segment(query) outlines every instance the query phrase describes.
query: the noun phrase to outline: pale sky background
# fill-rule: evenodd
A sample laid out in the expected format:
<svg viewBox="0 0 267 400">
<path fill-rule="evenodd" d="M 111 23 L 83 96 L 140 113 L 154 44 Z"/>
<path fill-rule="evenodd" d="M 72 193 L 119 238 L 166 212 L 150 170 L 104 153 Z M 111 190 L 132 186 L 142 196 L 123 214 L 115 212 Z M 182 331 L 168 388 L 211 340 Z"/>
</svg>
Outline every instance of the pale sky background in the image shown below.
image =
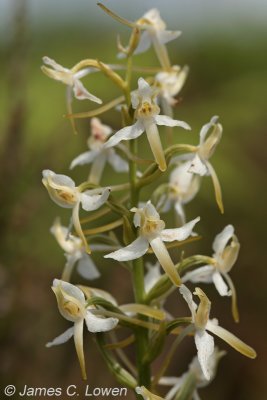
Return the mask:
<svg viewBox="0 0 267 400">
<path fill-rule="evenodd" d="M 185 30 L 187 35 L 213 30 L 233 31 L 240 26 L 244 29 L 247 25 L 248 31 L 252 27 L 260 28 L 267 25 L 267 0 L 107 0 L 102 2 L 115 11 L 129 19 L 135 20 L 150 8 L 157 7 L 170 28 Z M 78 22 L 80 26 L 97 23 L 101 28 L 101 23 L 106 27 L 116 23 L 103 13 L 96 5 L 97 1 L 93 0 L 28 0 L 28 5 L 30 14 L 29 21 L 32 29 L 52 27 L 59 24 L 73 21 Z M 0 34 L 1 40 L 5 40 L 8 34 L 12 12 L 15 3 L 22 0 L 0 0 Z"/>
</svg>

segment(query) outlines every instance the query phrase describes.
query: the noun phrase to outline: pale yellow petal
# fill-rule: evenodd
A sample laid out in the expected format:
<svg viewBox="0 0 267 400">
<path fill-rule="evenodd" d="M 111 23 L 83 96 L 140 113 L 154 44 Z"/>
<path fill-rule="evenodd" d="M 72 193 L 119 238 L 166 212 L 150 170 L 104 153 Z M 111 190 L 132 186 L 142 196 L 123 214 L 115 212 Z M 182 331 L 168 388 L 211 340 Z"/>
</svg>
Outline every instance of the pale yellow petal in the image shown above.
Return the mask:
<svg viewBox="0 0 267 400">
<path fill-rule="evenodd" d="M 255 350 L 246 344 L 234 335 L 225 329 L 217 325 L 213 322 L 212 321 L 208 321 L 206 328 L 208 330 L 223 340 L 236 350 L 245 356 L 253 359 L 255 358 L 257 354 L 256 354 Z"/>
</svg>

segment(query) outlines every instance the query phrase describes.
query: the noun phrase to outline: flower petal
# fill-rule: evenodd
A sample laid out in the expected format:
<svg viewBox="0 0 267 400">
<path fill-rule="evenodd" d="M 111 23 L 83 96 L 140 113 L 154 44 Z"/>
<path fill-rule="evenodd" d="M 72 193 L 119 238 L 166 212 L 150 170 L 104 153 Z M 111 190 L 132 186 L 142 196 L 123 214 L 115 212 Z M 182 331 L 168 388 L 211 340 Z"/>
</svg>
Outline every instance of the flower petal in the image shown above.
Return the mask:
<svg viewBox="0 0 267 400">
<path fill-rule="evenodd" d="M 203 282 L 204 283 L 210 283 L 212 282 L 212 278 L 214 271 L 214 267 L 209 265 L 205 265 L 205 266 L 198 268 L 185 274 L 182 278 L 182 282 L 184 283 L 189 281 L 193 283 Z"/>
<path fill-rule="evenodd" d="M 103 104 L 102 100 L 88 92 L 79 79 L 75 79 L 74 77 L 74 82 L 73 91 L 76 98 L 76 99 L 80 100 L 84 100 L 86 99 L 90 100 L 99 104 Z"/>
<path fill-rule="evenodd" d="M 219 117 L 217 116 L 213 116 L 209 122 L 203 126 L 200 132 L 200 145 L 202 145 L 205 141 L 206 136 L 208 132 L 217 122 Z"/>
<path fill-rule="evenodd" d="M 62 344 L 68 341 L 74 334 L 74 327 L 70 327 L 72 328 L 67 329 L 64 333 L 58 336 L 53 340 L 52 341 L 47 343 L 46 346 L 48 348 L 52 347 L 53 346 Z"/>
<path fill-rule="evenodd" d="M 188 170 L 188 172 L 197 174 L 201 176 L 208 175 L 209 171 L 205 163 L 201 160 L 198 154 L 196 154 L 191 162 L 191 164 Z"/>
<path fill-rule="evenodd" d="M 236 350 L 247 357 L 254 359 L 257 355 L 254 349 L 249 346 L 242 341 L 234 335 L 225 329 L 221 327 L 215 323 L 211 320 L 209 320 L 205 328 L 223 340 Z"/>
<path fill-rule="evenodd" d="M 182 32 L 180 31 L 174 31 L 162 30 L 164 31 L 159 31 L 157 34 L 158 39 L 161 44 L 166 44 L 171 41 L 177 38 L 181 35 Z"/>
<path fill-rule="evenodd" d="M 60 246 L 66 253 L 71 254 L 75 253 L 81 249 L 81 239 L 76 236 L 70 234 L 69 232 L 69 228 L 65 227 L 66 226 L 61 225 L 59 217 L 58 219 L 57 217 L 49 231 L 54 235 L 54 236 Z"/>
<path fill-rule="evenodd" d="M 140 121 L 137 121 L 134 125 L 130 126 L 127 126 L 123 128 L 117 132 L 105 143 L 104 147 L 107 148 L 116 146 L 117 144 L 123 140 L 129 140 L 134 139 L 138 137 L 143 133 L 145 129 L 143 125 Z"/>
<path fill-rule="evenodd" d="M 237 296 L 235 287 L 231 278 L 227 273 L 223 273 L 223 276 L 227 282 L 231 291 L 232 307 L 232 314 L 235 321 L 235 322 L 239 322 L 239 314 L 237 302 Z"/>
<path fill-rule="evenodd" d="M 62 280 L 54 279 L 53 282 L 53 287 L 58 287 L 59 285 L 62 289 L 67 295 L 72 297 L 77 300 L 83 304 L 85 303 L 85 298 L 83 293 L 78 287 L 71 284 Z"/>
<path fill-rule="evenodd" d="M 105 188 L 101 194 L 92 194 L 91 195 L 92 191 L 88 190 L 82 193 L 80 197 L 82 205 L 82 208 L 87 211 L 92 211 L 96 210 L 102 206 L 107 200 L 109 196 L 110 192 L 110 188 Z"/>
<path fill-rule="evenodd" d="M 89 289 L 91 294 L 90 295 L 94 296 L 101 297 L 109 302 L 115 306 L 118 306 L 118 304 L 115 298 L 108 292 L 102 289 L 96 288 L 89 287 L 91 288 Z"/>
<path fill-rule="evenodd" d="M 162 125 L 172 127 L 178 126 L 183 128 L 187 130 L 191 130 L 191 128 L 186 122 L 178 120 L 175 120 L 168 116 L 164 115 L 157 115 L 153 117 L 157 125 Z"/>
<path fill-rule="evenodd" d="M 222 254 L 222 253 L 230 239 L 233 237 L 234 233 L 234 226 L 229 224 L 218 234 L 216 236 L 213 242 L 213 243 L 212 247 L 216 255 L 218 255 Z"/>
<path fill-rule="evenodd" d="M 222 214 L 224 213 L 224 208 L 223 204 L 222 195 L 220 184 L 216 173 L 212 165 L 207 161 L 206 160 L 206 165 L 211 176 L 215 192 L 215 196 L 217 204 Z"/>
<path fill-rule="evenodd" d="M 218 271 L 215 271 L 212 276 L 213 281 L 216 288 L 218 292 L 221 296 L 231 296 L 231 291 L 225 283 L 221 275 Z"/>
<path fill-rule="evenodd" d="M 64 269 L 62 273 L 62 280 L 68 282 L 70 281 L 71 276 L 73 269 L 74 266 L 78 259 L 80 259 L 81 255 L 81 252 L 79 251 L 75 252 L 77 253 L 71 254 L 65 254 L 67 261 L 64 267 Z"/>
<path fill-rule="evenodd" d="M 214 351 L 214 338 L 210 335 L 204 330 L 198 330 L 195 335 L 195 343 L 197 348 L 198 354 L 198 358 L 203 374 L 208 381 L 211 377 L 211 373 L 210 368 L 209 369 L 210 364 L 209 360 L 212 355 Z"/>
<path fill-rule="evenodd" d="M 60 187 L 65 186 L 71 188 L 75 188 L 75 182 L 69 177 L 65 175 L 61 174 L 57 174 L 50 170 L 43 170 L 42 174 L 43 176 L 43 178 L 48 179 L 50 178 L 54 189 L 60 189 Z"/>
<path fill-rule="evenodd" d="M 183 284 L 182 284 L 179 289 L 179 290 L 185 301 L 186 301 L 191 312 L 192 318 L 192 322 L 195 322 L 196 311 L 197 309 L 197 305 L 193 300 L 193 296 L 190 290 Z"/>
<path fill-rule="evenodd" d="M 80 321 L 75 322 L 74 327 L 74 338 L 75 346 L 80 365 L 81 370 L 82 374 L 82 377 L 85 381 L 87 378 L 85 366 L 85 363 L 83 347 L 83 329 L 84 323 L 83 319 L 78 320 Z"/>
<path fill-rule="evenodd" d="M 149 32 L 143 32 L 142 34 L 138 45 L 134 52 L 134 55 L 140 54 L 146 51 L 150 48 L 151 44 L 151 39 L 148 33 Z"/>
<path fill-rule="evenodd" d="M 91 150 L 92 151 L 87 151 L 74 158 L 70 165 L 70 169 L 72 169 L 78 165 L 83 165 L 91 163 L 96 158 L 99 153 L 99 151 Z"/>
<path fill-rule="evenodd" d="M 43 63 L 52 67 L 54 70 L 62 72 L 66 72 L 70 70 L 66 68 L 57 63 L 56 61 L 46 56 L 45 55 L 42 59 Z"/>
<path fill-rule="evenodd" d="M 88 330 L 88 331 L 93 333 L 100 332 L 104 332 L 112 330 L 118 324 L 119 320 L 116 318 L 105 318 L 95 315 L 88 310 L 87 311 L 85 319 Z"/>
<path fill-rule="evenodd" d="M 175 267 L 167 249 L 161 238 L 159 236 L 149 241 L 150 245 L 162 267 L 171 280 L 174 284 L 174 285 L 179 286 L 181 285 L 181 280 L 179 275 Z"/>
<path fill-rule="evenodd" d="M 110 149 L 109 152 L 108 157 L 108 161 L 112 166 L 116 172 L 128 172 L 128 164 L 125 160 L 115 153 L 114 149 Z"/>
<path fill-rule="evenodd" d="M 82 257 L 79 261 L 78 263 L 77 270 L 82 277 L 89 280 L 93 280 L 99 278 L 100 276 L 100 274 L 93 261 L 91 257 L 89 257 L 89 255 L 84 253 Z"/>
<path fill-rule="evenodd" d="M 166 229 L 161 232 L 161 237 L 163 241 L 170 242 L 177 240 L 178 241 L 182 241 L 188 238 L 192 233 L 193 229 L 196 224 L 200 219 L 200 217 L 198 217 L 182 226 L 183 227 L 172 229 Z"/>
<path fill-rule="evenodd" d="M 106 258 L 110 258 L 114 259 L 118 261 L 128 261 L 136 259 L 144 255 L 147 251 L 149 247 L 149 244 L 147 239 L 141 236 L 134 241 L 129 245 L 125 247 L 114 252 L 108 254 L 103 257 Z"/>
<path fill-rule="evenodd" d="M 160 219 L 160 216 L 155 207 L 149 199 L 143 208 L 144 213 L 147 218 L 153 220 L 153 219 L 157 220 Z"/>
<path fill-rule="evenodd" d="M 152 96 L 154 91 L 147 81 L 143 78 L 141 76 L 138 80 L 138 94 L 142 99 L 144 102 L 144 99 L 148 99 L 150 100 Z"/>
<path fill-rule="evenodd" d="M 154 121 L 153 119 L 151 120 L 145 120 L 144 123 L 148 140 L 150 145 L 151 150 L 154 156 L 155 160 L 159 167 L 160 171 L 165 171 L 167 167 L 165 157 L 160 138 L 157 126 Z"/>
<path fill-rule="evenodd" d="M 99 152 L 97 157 L 94 160 L 91 167 L 90 173 L 88 179 L 89 182 L 94 184 L 98 186 L 101 180 L 104 169 L 106 164 L 107 158 L 107 154 L 105 150 L 100 152 Z"/>
</svg>

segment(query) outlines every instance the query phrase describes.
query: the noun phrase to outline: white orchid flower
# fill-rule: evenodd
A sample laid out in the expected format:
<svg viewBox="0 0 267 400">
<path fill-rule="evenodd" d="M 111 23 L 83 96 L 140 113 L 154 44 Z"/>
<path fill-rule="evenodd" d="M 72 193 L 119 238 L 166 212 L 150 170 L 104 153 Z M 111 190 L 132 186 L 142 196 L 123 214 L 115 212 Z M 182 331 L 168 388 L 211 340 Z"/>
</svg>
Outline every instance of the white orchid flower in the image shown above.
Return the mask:
<svg viewBox="0 0 267 400">
<path fill-rule="evenodd" d="M 71 69 L 66 68 L 62 66 L 52 59 L 48 57 L 43 57 L 43 61 L 45 65 L 41 67 L 42 71 L 49 77 L 53 79 L 61 82 L 67 86 L 66 95 L 67 111 L 70 115 L 73 113 L 72 108 L 72 104 L 73 96 L 79 100 L 89 100 L 97 103 L 102 105 L 102 100 L 90 93 L 83 85 L 80 79 L 92 72 L 97 70 L 94 68 L 86 68 L 79 70 L 81 71 L 76 72 Z M 74 133 L 78 133 L 77 132 L 75 121 L 73 118 L 70 118 L 70 122 L 72 126 Z"/>
<path fill-rule="evenodd" d="M 159 72 L 155 77 L 155 81 L 159 89 L 159 101 L 161 106 L 164 113 L 172 118 L 173 115 L 172 107 L 178 102 L 175 98 L 176 95 L 179 94 L 184 85 L 190 69 L 186 66 L 182 68 L 176 65 L 171 67 L 171 70 Z"/>
<path fill-rule="evenodd" d="M 195 225 L 201 218 L 198 217 L 179 228 L 173 229 L 164 229 L 165 225 L 164 221 L 160 219 L 160 216 L 150 201 L 142 208 L 132 208 L 131 211 L 135 212 L 134 219 L 134 225 L 139 228 L 139 237 L 129 245 L 123 248 L 104 256 L 106 258 L 111 258 L 120 261 L 129 261 L 142 257 L 148 250 L 150 245 L 162 267 L 173 283 L 177 286 L 181 286 L 181 280 L 167 249 L 163 242 L 182 241 L 190 236 Z"/>
<path fill-rule="evenodd" d="M 228 273 L 230 272 L 236 261 L 239 253 L 240 245 L 237 238 L 234 233 L 234 227 L 231 225 L 227 225 L 215 238 L 212 246 L 214 251 L 213 258 L 215 262 L 213 265 L 206 265 L 185 274 L 182 279 L 183 283 L 190 281 L 195 283 L 198 282 L 211 283 L 213 282 L 218 292 L 222 296 L 232 296 L 232 311 L 235 321 L 238 322 L 239 318 L 236 296 L 236 291 L 233 283 Z M 227 284 L 223 281 L 226 280 Z"/>
<path fill-rule="evenodd" d="M 175 39 L 181 35 L 181 31 L 172 31 L 166 30 L 166 24 L 162 19 L 158 10 L 154 8 L 144 14 L 136 23 L 139 28 L 144 31 L 141 36 L 140 41 L 134 53 L 135 54 L 140 54 L 146 51 L 153 45 L 158 58 L 163 68 L 170 68 L 170 63 L 168 55 L 165 44 Z"/>
<path fill-rule="evenodd" d="M 187 161 L 182 163 L 175 168 L 170 175 L 169 183 L 168 188 L 168 194 L 163 196 L 159 203 L 165 202 L 164 203 L 162 208 L 162 212 L 166 212 L 170 210 L 172 204 L 174 204 L 174 208 L 176 213 L 183 225 L 186 221 L 186 218 L 184 210 L 184 205 L 190 202 L 196 195 L 199 189 L 200 185 L 200 177 L 187 171 L 191 165 L 191 161 Z"/>
<path fill-rule="evenodd" d="M 162 377 L 159 382 L 160 385 L 167 386 L 173 386 L 165 396 L 165 400 L 173 400 L 177 394 L 177 393 L 182 387 L 186 382 L 187 379 L 192 373 L 196 381 L 196 388 L 193 394 L 192 400 L 200 400 L 197 389 L 202 388 L 208 386 L 215 377 L 219 360 L 225 355 L 225 351 L 219 351 L 216 347 L 213 353 L 207 362 L 209 362 L 210 380 L 207 380 L 204 375 L 200 365 L 197 357 L 194 357 L 189 366 L 188 371 L 184 373 L 181 377 Z"/>
<path fill-rule="evenodd" d="M 175 120 L 165 115 L 158 115 L 160 110 L 155 100 L 157 94 L 155 89 L 151 87 L 143 78 L 139 78 L 138 83 L 138 90 L 131 93 L 132 106 L 135 110 L 135 117 L 137 121 L 134 125 L 125 127 L 116 133 L 109 139 L 105 145 L 106 148 L 113 147 L 123 140 L 129 140 L 137 138 L 145 131 L 153 154 L 156 162 L 159 166 L 159 169 L 163 171 L 167 168 L 164 154 L 158 130 L 157 125 L 175 126 L 179 126 L 185 129 L 191 129 L 189 125 L 183 121 Z"/>
<path fill-rule="evenodd" d="M 90 68 L 83 69 L 75 73 L 70 69 L 66 68 L 62 66 L 52 59 L 46 56 L 42 58 L 44 63 L 45 64 L 53 68 L 49 68 L 46 66 L 42 66 L 41 68 L 44 73 L 48 76 L 53 79 L 61 82 L 67 86 L 73 93 L 76 99 L 83 100 L 87 99 L 100 104 L 102 103 L 102 100 L 88 92 L 87 90 L 83 85 L 80 79 L 92 71 L 92 69 Z"/>
<path fill-rule="evenodd" d="M 83 379 L 87 379 L 85 365 L 83 346 L 83 331 L 84 321 L 85 321 L 88 331 L 93 333 L 111 331 L 118 323 L 118 319 L 114 318 L 104 318 L 94 315 L 91 311 L 96 307 L 86 305 L 86 300 L 84 294 L 81 289 L 67 282 L 55 279 L 53 283 L 52 289 L 56 295 L 59 311 L 64 318 L 74 323 L 74 326 L 70 328 L 51 342 L 47 343 L 46 347 L 49 347 L 67 342 L 73 336 L 82 374 Z"/>
<path fill-rule="evenodd" d="M 100 274 L 93 261 L 91 257 L 87 253 L 83 242 L 80 238 L 69 233 L 69 229 L 61 225 L 60 220 L 57 218 L 51 228 L 51 232 L 54 236 L 60 246 L 65 252 L 65 256 L 67 260 L 62 275 L 62 281 L 69 281 L 73 270 L 74 265 L 77 263 L 77 270 L 80 275 L 84 278 L 89 280 L 93 280 L 98 278 Z"/>
<path fill-rule="evenodd" d="M 213 282 L 218 292 L 222 296 L 232 296 L 232 313 L 235 321 L 239 322 L 239 317 L 237 305 L 236 292 L 234 284 L 228 273 L 231 271 L 237 259 L 239 253 L 240 245 L 236 236 L 234 233 L 234 227 L 231 225 L 227 225 L 214 239 L 212 247 L 214 252 L 213 254 L 214 264 L 212 265 L 205 265 L 192 271 L 186 273 L 182 279 L 183 283 L 190 281 L 195 283 L 200 282 L 209 283 Z"/>
<path fill-rule="evenodd" d="M 98 118 L 91 118 L 91 135 L 88 140 L 88 146 L 90 150 L 85 152 L 81 154 L 77 157 L 71 162 L 70 169 L 72 169 L 78 165 L 92 164 L 92 165 L 88 181 L 95 184 L 99 184 L 102 176 L 103 171 L 107 162 L 111 165 L 116 172 L 128 172 L 128 165 L 126 161 L 116 154 L 114 149 L 110 148 L 106 149 L 104 145 L 108 138 L 112 132 L 112 128 L 106 125 L 102 124 Z"/>
<path fill-rule="evenodd" d="M 139 386 L 135 388 L 136 393 L 142 396 L 144 400 L 165 400 L 161 397 L 156 395 L 151 392 L 146 388 L 143 386 Z"/>
<path fill-rule="evenodd" d="M 92 211 L 97 209 L 103 205 L 106 201 L 110 192 L 110 188 L 98 188 L 81 192 L 79 188 L 75 186 L 75 182 L 69 177 L 65 175 L 57 174 L 50 170 L 44 170 L 42 182 L 48 191 L 50 198 L 58 205 L 64 208 L 72 208 L 72 221 L 77 233 L 83 242 L 87 252 L 90 253 L 89 247 L 82 230 L 79 218 L 79 212 L 80 204 L 85 211 Z"/>
<path fill-rule="evenodd" d="M 219 337 L 226 342 L 236 350 L 242 354 L 252 359 L 256 357 L 256 351 L 247 345 L 231 333 L 218 325 L 218 321 L 216 319 L 210 320 L 209 318 L 211 303 L 207 296 L 200 288 L 196 288 L 194 293 L 199 297 L 200 301 L 198 306 L 193 300 L 192 292 L 183 284 L 179 289 L 183 297 L 187 303 L 191 312 L 192 318 L 192 322 L 195 327 L 195 342 L 198 354 L 198 359 L 205 379 L 210 380 L 212 375 L 210 368 L 210 358 L 214 351 L 214 338 L 206 331 L 208 331 Z"/>
<path fill-rule="evenodd" d="M 224 212 L 220 184 L 218 178 L 214 169 L 209 160 L 213 154 L 217 146 L 221 139 L 223 130 L 222 125 L 216 121 L 218 121 L 218 117 L 214 115 L 211 119 L 209 123 L 205 124 L 202 128 L 200 132 L 200 142 L 198 146 L 198 149 L 191 163 L 189 170 L 189 172 L 197 174 L 201 176 L 207 175 L 211 175 L 214 187 L 216 199 L 218 205 L 222 213 Z M 212 131 L 207 138 L 207 135 L 212 128 Z"/>
</svg>

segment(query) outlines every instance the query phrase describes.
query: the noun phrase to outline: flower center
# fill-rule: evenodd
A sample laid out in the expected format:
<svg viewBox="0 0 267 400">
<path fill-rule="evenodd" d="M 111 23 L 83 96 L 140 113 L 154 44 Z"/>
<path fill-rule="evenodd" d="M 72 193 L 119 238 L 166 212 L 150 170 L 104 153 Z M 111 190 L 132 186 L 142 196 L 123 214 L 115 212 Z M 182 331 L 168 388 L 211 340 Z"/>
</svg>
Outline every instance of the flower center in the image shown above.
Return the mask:
<svg viewBox="0 0 267 400">
<path fill-rule="evenodd" d="M 77 201 L 76 195 L 72 192 L 57 189 L 56 191 L 58 196 L 65 201 L 70 204 L 75 204 Z"/>
<path fill-rule="evenodd" d="M 145 219 L 144 224 L 142 224 L 141 229 L 141 233 L 146 236 L 157 235 L 164 229 L 165 225 L 164 221 L 159 219 L 155 220 L 153 220 Z"/>
<path fill-rule="evenodd" d="M 71 317 L 77 317 L 81 315 L 81 311 L 80 307 L 76 304 L 70 301 L 68 301 L 64 303 L 63 308 L 69 313 Z"/>
<path fill-rule="evenodd" d="M 154 115 L 159 113 L 159 108 L 158 106 L 147 101 L 144 102 L 143 101 L 137 111 L 137 117 L 140 118 L 144 118 L 153 117 Z"/>
</svg>

